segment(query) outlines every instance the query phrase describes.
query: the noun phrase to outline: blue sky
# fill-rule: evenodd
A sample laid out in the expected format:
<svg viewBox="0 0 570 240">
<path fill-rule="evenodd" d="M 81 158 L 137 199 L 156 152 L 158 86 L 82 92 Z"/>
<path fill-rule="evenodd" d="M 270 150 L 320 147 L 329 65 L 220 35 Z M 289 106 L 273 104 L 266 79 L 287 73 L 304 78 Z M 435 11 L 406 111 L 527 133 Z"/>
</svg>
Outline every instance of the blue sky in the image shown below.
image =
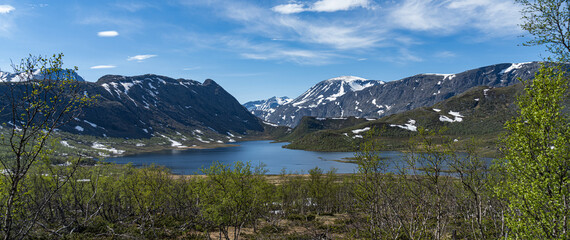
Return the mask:
<svg viewBox="0 0 570 240">
<path fill-rule="evenodd" d="M 541 60 L 545 55 L 544 48 L 520 46 L 528 39 L 521 37 L 524 33 L 520 28 L 520 8 L 511 0 L 409 0 L 391 1 L 369 0 L 309 0 L 305 1 L 275 0 L 173 0 L 151 1 L 58 1 L 0 0 L 0 71 L 11 71 L 10 63 L 32 54 L 48 55 L 63 52 L 66 65 L 79 67 L 79 74 L 89 81 L 95 81 L 104 74 L 135 75 L 150 73 L 202 81 L 211 77 L 241 102 L 279 96 L 296 97 L 321 80 L 344 75 L 352 75 L 370 79 L 390 81 L 421 73 L 455 73 L 482 66 L 507 62 L 524 62 Z"/>
</svg>

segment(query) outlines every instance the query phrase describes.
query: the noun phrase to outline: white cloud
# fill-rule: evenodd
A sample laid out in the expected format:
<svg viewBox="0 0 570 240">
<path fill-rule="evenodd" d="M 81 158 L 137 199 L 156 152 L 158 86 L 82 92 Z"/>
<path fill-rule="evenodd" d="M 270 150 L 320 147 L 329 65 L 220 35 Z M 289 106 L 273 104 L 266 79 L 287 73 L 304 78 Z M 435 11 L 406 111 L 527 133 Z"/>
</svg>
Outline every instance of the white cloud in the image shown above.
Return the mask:
<svg viewBox="0 0 570 240">
<path fill-rule="evenodd" d="M 272 8 L 273 11 L 283 14 L 290 14 L 297 13 L 301 12 L 306 11 L 305 6 L 306 5 L 301 4 L 292 3 L 288 4 L 278 5 Z"/>
<path fill-rule="evenodd" d="M 310 5 L 301 4 L 297 3 L 293 3 L 278 5 L 272 8 L 273 11 L 283 14 L 291 14 L 303 12 L 328 12 L 345 11 L 360 7 L 364 8 L 368 8 L 372 5 L 370 0 L 320 0 Z"/>
<path fill-rule="evenodd" d="M 341 50 L 370 48 L 378 45 L 378 42 L 384 39 L 383 35 L 384 31 L 382 27 L 375 21 L 368 19 L 348 19 L 340 18 L 306 19 L 288 15 L 277 14 L 266 9 L 251 5 L 240 3 L 226 2 L 220 12 L 223 16 L 239 22 L 244 25 L 244 29 L 239 32 L 256 35 L 272 40 L 277 39 L 286 45 L 291 42 L 297 42 L 305 44 L 315 44 Z M 287 6 L 288 10 L 282 9 L 279 11 L 295 11 L 299 4 L 295 3 L 291 3 L 282 6 Z"/>
<path fill-rule="evenodd" d="M 353 27 L 335 26 L 334 25 L 328 26 L 321 26 L 309 24 L 305 24 L 304 29 L 299 30 L 304 31 L 303 35 L 305 35 L 314 42 L 332 46 L 337 49 L 356 49 L 373 47 L 378 42 L 383 39 L 375 34 L 365 35 L 366 30 L 361 29 L 357 26 Z"/>
<path fill-rule="evenodd" d="M 198 5 L 214 8 L 217 16 L 235 23 L 235 29 L 222 35 L 218 34 L 210 35 L 198 33 L 190 33 L 192 43 L 236 53 L 244 58 L 260 60 L 297 62 L 301 64 L 320 65 L 337 62 L 341 59 L 380 59 L 400 63 L 420 62 L 425 61 L 424 57 L 410 51 L 417 45 L 433 44 L 430 37 L 436 36 L 451 36 L 458 41 L 484 41 L 498 37 L 513 37 L 520 34 L 519 8 L 510 0 L 411 0 L 389 1 L 359 0 L 330 0 L 292 1 L 268 8 L 254 2 L 221 0 L 189 0 L 182 3 L 192 8 Z M 333 12 L 353 10 L 361 8 L 367 11 L 350 12 L 335 14 L 294 14 L 305 12 Z M 453 52 L 433 52 L 431 56 L 454 57 Z"/>
<path fill-rule="evenodd" d="M 137 60 L 135 61 L 142 62 L 144 60 L 154 57 L 158 56 L 156 55 L 135 55 L 137 56 L 130 57 L 126 60 L 130 61 Z"/>
<path fill-rule="evenodd" d="M 367 8 L 370 4 L 370 0 L 320 0 L 316 2 L 315 2 L 311 8 L 312 11 L 323 12 L 327 12 L 344 11 L 359 7 Z"/>
<path fill-rule="evenodd" d="M 520 13 L 520 7 L 512 1 L 506 0 L 405 0 L 400 4 L 395 6 L 391 9 L 388 20 L 391 20 L 395 27 L 405 29 L 417 31 L 430 31 L 436 34 L 451 34 L 468 29 L 475 29 L 485 34 L 495 36 L 510 36 L 519 34 L 521 31 L 518 26 L 521 22 Z"/>
<path fill-rule="evenodd" d="M 15 8 L 13 6 L 9 5 L 0 5 L 0 14 L 6 14 L 11 12 L 15 10 Z"/>
<path fill-rule="evenodd" d="M 107 69 L 114 68 L 117 66 L 111 65 L 98 65 L 90 67 L 90 69 Z"/>
<path fill-rule="evenodd" d="M 244 39 L 233 39 L 225 41 L 228 45 L 229 49 L 237 50 L 243 58 L 258 60 L 272 60 L 292 62 L 300 64 L 315 65 L 324 65 L 332 62 L 332 59 L 340 58 L 340 55 L 328 52 L 313 50 L 297 49 L 272 43 L 253 43 Z"/>
<path fill-rule="evenodd" d="M 97 33 L 97 35 L 100 37 L 115 37 L 119 35 L 120 34 L 116 31 L 102 31 Z"/>
</svg>

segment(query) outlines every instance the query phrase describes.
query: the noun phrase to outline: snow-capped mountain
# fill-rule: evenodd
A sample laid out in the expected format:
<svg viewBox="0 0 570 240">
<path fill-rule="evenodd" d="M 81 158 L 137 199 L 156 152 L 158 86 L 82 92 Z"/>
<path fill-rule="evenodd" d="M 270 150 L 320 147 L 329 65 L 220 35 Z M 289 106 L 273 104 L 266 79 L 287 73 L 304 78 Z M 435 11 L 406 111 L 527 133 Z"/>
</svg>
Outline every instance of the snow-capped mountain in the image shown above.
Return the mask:
<svg viewBox="0 0 570 240">
<path fill-rule="evenodd" d="M 330 114 L 319 112 L 322 110 L 322 106 L 335 102 L 346 94 L 358 92 L 373 86 L 385 84 L 381 81 L 371 80 L 353 76 L 342 76 L 319 82 L 304 93 L 287 104 L 281 106 L 276 109 L 275 112 L 269 115 L 266 121 L 282 125 L 295 126 L 303 116 L 319 116 L 330 115 Z M 334 113 L 334 116 L 344 116 L 342 111 L 338 113 Z"/>
<path fill-rule="evenodd" d="M 275 111 L 267 120 L 280 125 L 296 126 L 303 116 L 326 117 L 346 117 L 350 116 L 370 118 L 378 118 L 383 116 L 405 111 L 424 106 L 429 106 L 461 93 L 473 87 L 483 85 L 493 87 L 508 86 L 519 82 L 517 78 L 526 79 L 533 78 L 540 65 L 539 61 L 530 63 L 512 63 L 498 64 L 479 68 L 455 74 L 421 74 L 395 81 L 385 82 L 361 79 L 354 77 L 345 77 L 335 78 L 320 82 L 290 103 L 279 107 Z"/>
<path fill-rule="evenodd" d="M 276 108 L 280 106 L 288 103 L 294 100 L 285 96 L 283 97 L 275 97 L 275 96 L 268 99 L 263 100 L 251 101 L 242 105 L 245 107 L 253 114 L 258 117 L 266 121 L 270 115 L 274 112 Z"/>
<path fill-rule="evenodd" d="M 264 128 L 260 120 L 250 113 L 231 95 L 215 82 L 209 79 L 201 83 L 196 81 L 183 79 L 175 79 L 163 76 L 149 74 L 130 77 L 114 75 L 107 75 L 102 77 L 96 82 L 83 82 L 79 84 L 80 90 L 89 96 L 96 96 L 96 103 L 92 106 L 83 109 L 82 115 L 63 126 L 61 130 L 72 133 L 105 137 L 144 138 L 170 133 L 183 134 L 185 139 L 194 139 L 197 143 L 214 141 L 204 136 L 221 135 L 225 141 L 235 134 L 245 134 L 249 131 L 263 131 Z M 0 120 L 7 123 L 10 118 L 7 112 L 0 115 Z"/>
<path fill-rule="evenodd" d="M 17 73 L 19 74 L 0 71 L 0 82 L 17 82 L 26 81 L 30 79 L 27 73 Z M 51 76 L 52 78 L 59 77 L 67 77 L 68 70 L 67 70 L 57 71 L 46 76 L 45 75 L 40 73 L 40 70 L 36 70 L 33 74 L 33 79 L 38 80 L 40 80 L 48 78 Z M 84 82 L 84 79 L 74 71 L 73 70 L 69 70 L 72 74 L 71 78 L 72 77 L 75 78 L 77 81 Z"/>
<path fill-rule="evenodd" d="M 351 76 L 342 76 L 340 77 L 332 78 L 318 83 L 300 96 L 293 100 L 290 104 L 295 107 L 304 108 L 315 108 L 323 104 L 334 101 L 338 98 L 348 93 L 360 91 L 371 86 L 385 84 L 382 81 L 368 80 L 359 77 Z"/>
</svg>

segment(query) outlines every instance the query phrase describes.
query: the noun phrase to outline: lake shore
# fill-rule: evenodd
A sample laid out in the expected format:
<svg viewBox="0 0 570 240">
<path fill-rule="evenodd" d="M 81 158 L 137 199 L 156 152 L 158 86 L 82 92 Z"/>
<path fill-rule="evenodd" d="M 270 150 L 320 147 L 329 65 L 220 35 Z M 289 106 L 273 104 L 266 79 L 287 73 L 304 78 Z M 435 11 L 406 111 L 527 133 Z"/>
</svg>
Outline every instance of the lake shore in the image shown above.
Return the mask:
<svg viewBox="0 0 570 240">
<path fill-rule="evenodd" d="M 174 174 L 181 175 L 187 175 L 194 174 L 205 167 L 209 167 L 214 162 L 219 162 L 229 165 L 233 165 L 236 161 L 249 162 L 255 166 L 263 166 L 268 170 L 268 174 L 279 174 L 284 170 L 288 173 L 305 174 L 311 169 L 318 167 L 326 171 L 332 168 L 338 169 L 338 172 L 345 173 L 352 173 L 356 165 L 352 163 L 342 162 L 347 158 L 353 157 L 355 153 L 345 152 L 316 152 L 300 150 L 294 150 L 282 148 L 285 143 L 274 143 L 270 140 L 263 141 L 245 141 L 237 143 L 218 145 L 214 148 L 210 146 L 197 148 L 184 148 L 168 149 L 160 151 L 143 152 L 136 154 L 109 158 L 105 161 L 120 164 L 132 163 L 135 166 L 149 166 L 153 164 L 169 168 Z"/>
</svg>

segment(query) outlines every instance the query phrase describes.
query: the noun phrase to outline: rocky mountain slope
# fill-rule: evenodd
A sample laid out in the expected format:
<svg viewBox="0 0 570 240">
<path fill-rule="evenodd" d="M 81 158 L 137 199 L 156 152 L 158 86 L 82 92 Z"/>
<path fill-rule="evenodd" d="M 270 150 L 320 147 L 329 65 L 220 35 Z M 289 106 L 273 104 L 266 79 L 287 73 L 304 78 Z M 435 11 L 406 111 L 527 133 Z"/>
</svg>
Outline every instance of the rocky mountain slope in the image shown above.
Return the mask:
<svg viewBox="0 0 570 240">
<path fill-rule="evenodd" d="M 263 100 L 251 101 L 242 105 L 245 107 L 253 114 L 258 117 L 266 121 L 270 115 L 274 112 L 276 108 L 280 106 L 288 103 L 294 100 L 285 96 L 283 97 L 273 97 L 268 99 Z"/>
<path fill-rule="evenodd" d="M 359 145 L 372 129 L 380 130 L 372 134 L 379 142 L 378 146 L 385 150 L 402 150 L 407 147 L 406 143 L 410 137 L 416 134 L 419 127 L 434 130 L 445 128 L 443 134 L 460 143 L 469 143 L 473 137 L 480 142 L 479 151 L 489 156 L 497 155 L 498 136 L 504 131 L 504 123 L 514 117 L 517 109 L 515 104 L 516 96 L 522 93 L 522 84 L 516 84 L 508 87 L 495 88 L 484 86 L 474 87 L 463 93 L 428 107 L 422 107 L 388 116 L 375 120 L 370 120 L 341 129 L 335 128 L 324 129 L 316 128 L 307 130 L 302 127 L 305 134 L 298 134 L 293 138 L 289 137 L 291 144 L 286 147 L 291 148 L 309 150 L 332 151 L 352 151 L 357 150 Z M 317 119 L 313 117 L 306 117 L 292 132 L 299 132 L 299 128 L 317 120 L 324 122 L 319 125 L 311 124 L 315 126 L 326 125 L 326 121 L 339 121 L 331 119 Z M 570 107 L 570 98 L 564 104 Z"/>
<path fill-rule="evenodd" d="M 59 129 L 65 132 L 86 136 L 130 139 L 160 137 L 172 140 L 172 146 L 180 146 L 184 143 L 188 144 L 217 143 L 232 142 L 249 132 L 262 132 L 266 126 L 256 117 L 250 113 L 231 95 L 215 82 L 209 79 L 201 83 L 196 81 L 183 79 L 173 79 L 168 77 L 148 74 L 130 77 L 111 75 L 104 76 L 96 82 L 81 82 L 79 85 L 80 91 L 89 96 L 97 96 L 94 105 L 83 109 L 81 115 Z M 9 113 L 2 113 L 0 117 L 0 121 L 7 122 L 9 118 Z"/>
<path fill-rule="evenodd" d="M 479 68 L 455 74 L 421 74 L 395 81 L 385 82 L 353 78 L 343 79 L 331 79 L 320 82 L 290 103 L 280 106 L 266 119 L 270 122 L 288 126 L 296 126 L 303 116 L 312 116 L 321 118 L 332 117 L 345 117 L 352 116 L 366 118 L 378 118 L 392 114 L 402 112 L 420 107 L 429 106 L 462 93 L 475 86 L 501 87 L 513 85 L 519 82 L 518 77 L 524 80 L 532 78 L 540 66 L 540 62 L 530 63 L 510 63 L 498 64 Z"/>
</svg>

